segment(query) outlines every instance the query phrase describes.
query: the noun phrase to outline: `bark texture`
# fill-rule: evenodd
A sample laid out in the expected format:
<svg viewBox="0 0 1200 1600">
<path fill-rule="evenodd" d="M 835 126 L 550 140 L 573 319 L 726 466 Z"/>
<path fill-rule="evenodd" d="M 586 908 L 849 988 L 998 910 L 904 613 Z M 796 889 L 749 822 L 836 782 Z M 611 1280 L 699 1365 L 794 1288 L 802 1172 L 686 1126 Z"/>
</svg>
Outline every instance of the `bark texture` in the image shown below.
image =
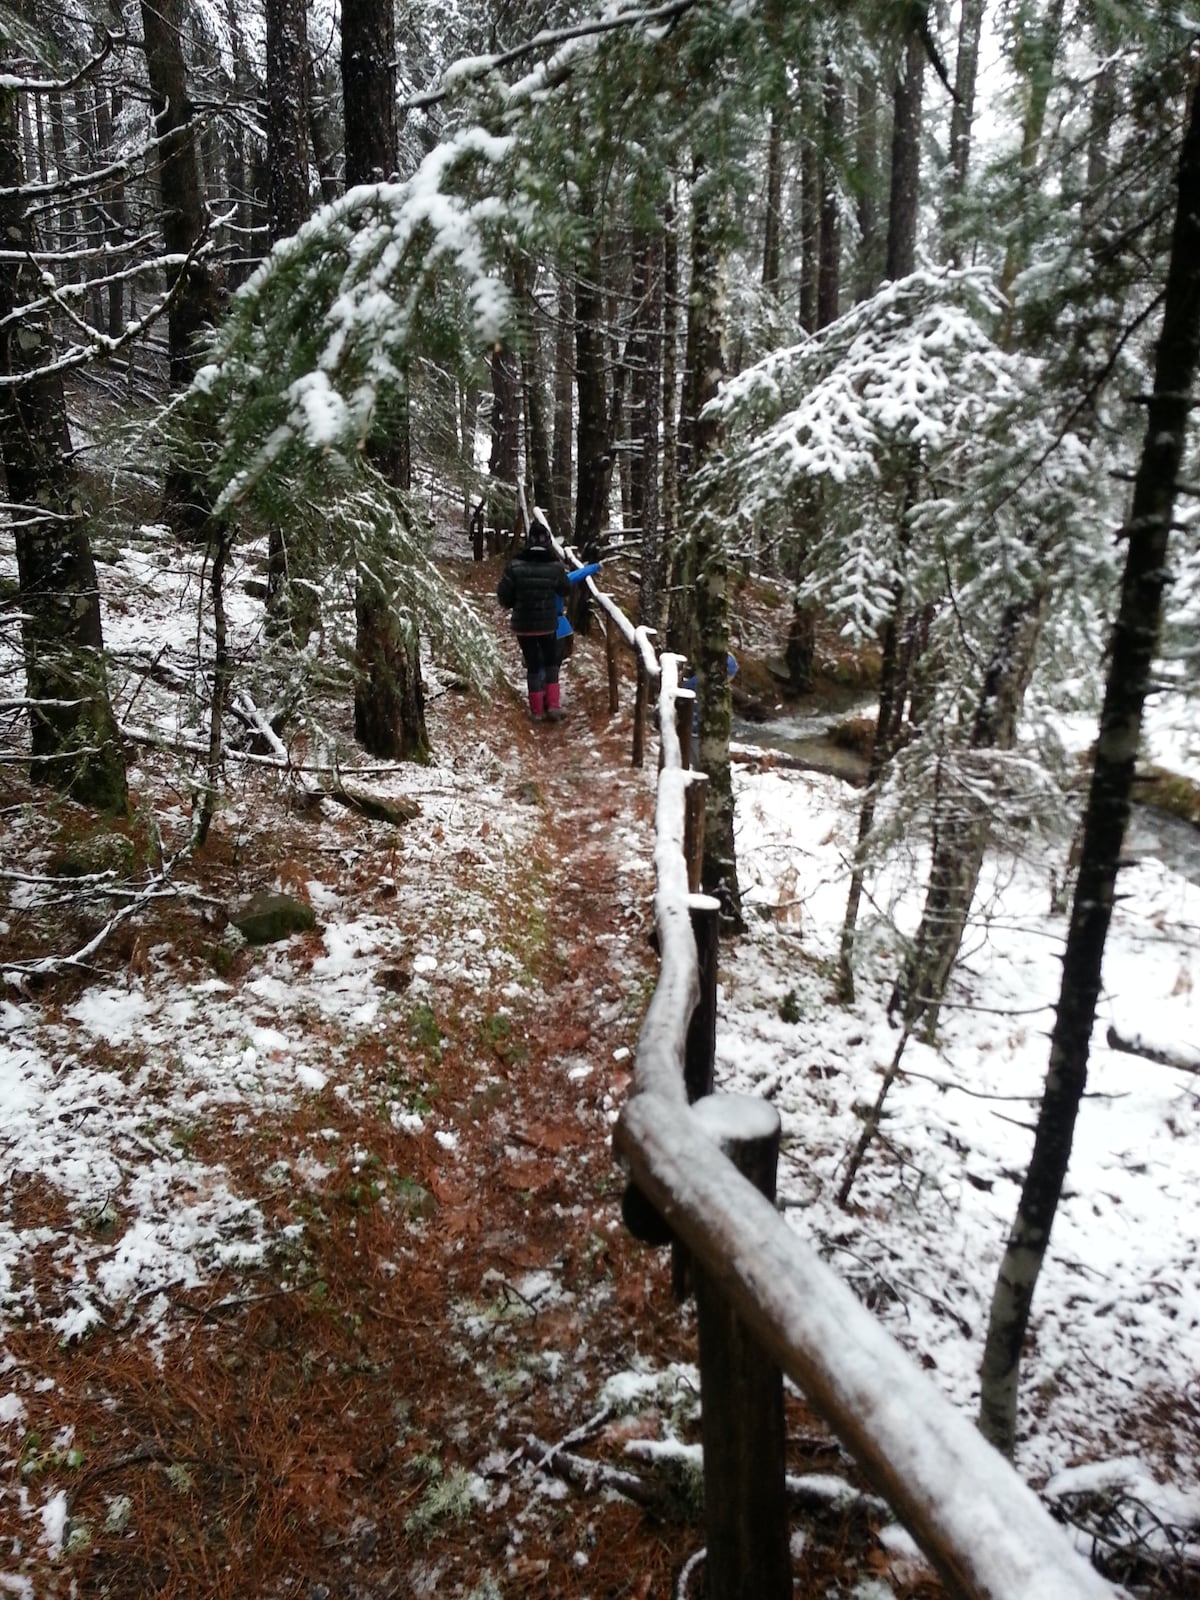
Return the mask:
<svg viewBox="0 0 1200 1600">
<path fill-rule="evenodd" d="M 141 11 L 156 136 L 161 142 L 160 178 L 164 243 L 171 254 L 187 255 L 205 235 L 206 225 L 191 102 L 181 37 L 185 9 L 183 0 L 142 0 Z M 172 387 L 185 387 L 197 367 L 197 337 L 216 320 L 217 304 L 211 273 L 202 261 L 193 261 L 180 270 L 185 278 L 167 316 Z"/>
<path fill-rule="evenodd" d="M 939 1007 L 958 953 L 992 831 L 992 812 L 986 799 L 991 784 L 1003 778 L 991 756 L 1011 750 L 1049 601 L 1049 586 L 1039 586 L 1033 593 L 1009 604 L 1000 618 L 965 751 L 952 751 L 939 766 L 930 872 L 922 917 L 913 947 L 889 1001 L 889 1016 L 900 1011 L 907 1032 L 920 1026 L 928 1039 L 936 1032 Z"/>
<path fill-rule="evenodd" d="M 893 98 L 893 126 L 886 279 L 894 281 L 914 271 L 920 183 L 920 150 L 925 49 L 919 32 L 915 30 L 907 38 L 902 66 L 896 81 Z"/>
<path fill-rule="evenodd" d="M 392 595 L 384 591 L 374 570 L 361 563 L 356 581 L 355 736 L 366 751 L 383 759 L 427 759 L 429 752 L 417 629 L 396 616 Z M 395 27 L 392 0 L 343 0 L 341 64 L 345 128 L 345 177 L 347 187 L 386 180 L 397 170 L 398 136 L 395 88 Z M 392 435 L 373 444 L 372 456 L 395 487 L 407 491 L 411 467 L 406 396 L 398 396 L 391 407 Z"/>
<path fill-rule="evenodd" d="M 840 194 L 836 175 L 844 130 L 844 89 L 840 77 L 831 67 L 826 73 L 823 96 L 824 124 L 823 154 L 820 166 L 820 236 L 817 293 L 817 325 L 820 329 L 837 319 L 839 306 L 841 241 L 840 220 Z"/>
<path fill-rule="evenodd" d="M 395 39 L 394 10 L 390 0 L 342 0 L 341 57 L 345 131 L 345 180 L 347 188 L 388 179 L 397 170 L 398 134 L 395 83 Z"/>
<path fill-rule="evenodd" d="M 267 142 L 270 177 L 269 205 L 271 243 L 293 235 L 310 214 L 308 127 L 308 80 L 310 65 L 304 0 L 265 0 L 266 31 Z"/>
<path fill-rule="evenodd" d="M 32 254 L 36 242 L 20 189 L 23 178 L 17 92 L 0 88 L 0 231 L 11 249 L 28 251 L 25 260 L 0 263 L 0 376 L 27 375 L 19 386 L 0 388 L 0 448 L 14 520 L 23 649 L 31 727 L 32 777 L 86 804 L 109 810 L 123 810 L 126 800 L 125 765 L 107 691 L 97 579 L 74 468 L 61 377 L 46 369 L 54 354 L 51 328 L 45 315 L 14 319 L 14 309 L 40 295 L 41 284 Z"/>
<path fill-rule="evenodd" d="M 573 424 L 572 405 L 574 388 L 573 339 L 574 300 L 572 279 L 569 273 L 563 271 L 559 279 L 555 344 L 554 409 L 552 448 L 552 475 L 554 487 L 554 499 L 563 525 L 554 531 L 560 535 L 565 534 L 572 504 L 572 438 Z"/>
<path fill-rule="evenodd" d="M 958 208 L 965 192 L 969 163 L 980 41 L 986 0 L 963 0 L 960 17 L 955 77 L 955 97 L 951 110 L 949 146 L 950 168 L 945 210 L 945 226 L 952 236 Z M 952 237 L 950 262 L 956 269 L 962 266 L 961 243 Z"/>
<path fill-rule="evenodd" d="M 699 706 L 699 768 L 707 774 L 702 888 L 719 899 L 725 925 L 740 928 L 742 918 L 734 836 L 734 807 L 729 752 L 732 704 L 727 662 L 729 647 L 728 558 L 725 529 L 721 519 L 708 513 L 689 489 L 695 551 L 695 660 Z M 714 417 L 702 415 L 706 403 L 716 395 L 725 370 L 723 223 L 718 201 L 698 166 L 692 187 L 692 276 L 689 303 L 689 346 L 693 353 L 685 410 L 691 435 L 690 469 L 693 479 L 717 446 L 720 424 Z"/>
<path fill-rule="evenodd" d="M 544 509 L 555 533 L 560 532 L 559 513 L 553 482 L 546 381 L 533 291 L 535 272 L 530 262 L 518 255 L 513 266 L 514 293 L 520 319 L 521 341 L 521 370 L 527 431 L 526 478 L 532 492 L 533 504 Z"/>
<path fill-rule="evenodd" d="M 600 247 L 596 243 L 582 263 L 576 286 L 577 493 L 575 521 L 575 541 L 586 561 L 594 559 L 600 554 L 601 538 L 606 525 L 610 468 L 603 319 L 604 301 L 601 282 L 602 260 Z"/>
</svg>

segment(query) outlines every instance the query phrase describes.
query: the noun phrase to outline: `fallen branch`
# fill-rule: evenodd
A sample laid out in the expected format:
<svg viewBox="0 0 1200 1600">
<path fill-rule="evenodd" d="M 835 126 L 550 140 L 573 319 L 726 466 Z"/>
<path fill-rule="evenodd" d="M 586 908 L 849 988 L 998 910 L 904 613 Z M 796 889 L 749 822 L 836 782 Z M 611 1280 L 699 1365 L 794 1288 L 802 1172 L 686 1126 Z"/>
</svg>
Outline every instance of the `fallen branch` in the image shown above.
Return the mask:
<svg viewBox="0 0 1200 1600">
<path fill-rule="evenodd" d="M 384 822 L 397 826 L 412 820 L 420 814 L 420 806 L 416 801 L 404 798 L 394 800 L 346 789 L 336 776 L 328 787 L 317 788 L 305 787 L 305 796 L 312 799 L 328 799 L 357 812 L 371 820 Z"/>
<path fill-rule="evenodd" d="M 606 1489 L 611 1489 L 644 1508 L 661 1510 L 669 1497 L 665 1487 L 640 1474 L 588 1459 L 543 1443 L 531 1435 L 527 1441 L 526 1453 L 537 1458 L 536 1464 L 540 1470 L 552 1472 L 590 1494 Z"/>
<path fill-rule="evenodd" d="M 1200 1075 L 1200 1053 L 1194 1052 L 1187 1054 L 1152 1044 L 1138 1035 L 1124 1037 L 1114 1026 L 1109 1025 L 1106 1037 L 1109 1047 L 1118 1052 L 1137 1056 L 1182 1072 Z"/>
<path fill-rule="evenodd" d="M 21 988 L 27 979 L 59 976 L 70 970 L 83 968 L 118 926 L 154 899 L 179 895 L 180 891 L 169 879 L 177 864 L 191 853 L 192 845 L 190 840 L 140 891 L 135 891 L 132 899 L 116 911 L 95 935 L 76 951 L 66 956 L 49 956 L 30 961 L 8 962 L 3 969 L 3 979 Z"/>
</svg>

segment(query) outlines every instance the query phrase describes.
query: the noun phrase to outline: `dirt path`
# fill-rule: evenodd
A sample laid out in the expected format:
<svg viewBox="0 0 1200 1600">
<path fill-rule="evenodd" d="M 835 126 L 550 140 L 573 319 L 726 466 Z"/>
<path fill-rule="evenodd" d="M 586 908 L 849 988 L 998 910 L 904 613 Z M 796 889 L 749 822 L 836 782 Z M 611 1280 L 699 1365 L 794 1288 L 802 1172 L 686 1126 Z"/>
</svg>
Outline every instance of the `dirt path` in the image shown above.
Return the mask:
<svg viewBox="0 0 1200 1600">
<path fill-rule="evenodd" d="M 282 1103 L 216 1105 L 188 1131 L 187 1151 L 256 1204 L 276 1241 L 264 1266 L 225 1272 L 203 1289 L 165 1285 L 166 1313 L 150 1323 L 136 1300 L 81 1342 L 63 1343 L 36 1319 L 7 1339 L 18 1369 L 43 1375 L 0 1507 L 0 1545 L 17 1593 L 220 1600 L 388 1600 L 392 1597 L 671 1597 L 684 1560 L 702 1541 L 694 1485 L 683 1471 L 653 1513 L 597 1487 L 568 1486 L 543 1459 L 546 1448 L 576 1435 L 575 1450 L 622 1468 L 636 1439 L 697 1441 L 692 1312 L 672 1303 L 666 1255 L 633 1243 L 620 1223 L 621 1180 L 611 1158 L 610 1126 L 627 1092 L 634 1042 L 656 970 L 650 947 L 653 774 L 630 769 L 630 707 L 609 716 L 602 647 L 582 642 L 565 675 L 566 722 L 532 727 L 516 692 L 481 708 L 450 694 L 431 709 L 437 755 L 446 771 L 499 773 L 504 798 L 470 835 L 417 822 L 399 845 L 390 829 L 343 812 L 313 832 L 258 796 L 197 865 L 201 889 L 225 897 L 279 874 L 335 887 L 346 915 L 384 908 L 399 956 L 377 979 L 394 993 L 388 1027 L 357 1035 L 350 1055 L 336 1019 L 306 1011 L 303 1024 L 329 1069 L 321 1091 Z M 797 1560 L 802 1592 L 839 1595 L 872 1541 L 840 1517 L 827 1544 L 809 1543 Z M 47 1233 L 32 1270 L 46 1307 L 72 1221 L 48 1185 L 21 1180 L 8 1204 Z M 205 971 L 207 929 L 187 921 L 148 932 L 123 955 L 132 966 L 150 946 L 179 973 Z M 67 1549 L 51 1564 L 28 1542 L 28 1516 L 39 1489 L 67 1483 Z M 323 957 L 321 931 L 292 940 L 270 971 L 300 986 Z M 793 1465 L 823 1465 L 835 1450 L 792 1401 Z M 436 984 L 421 984 L 409 954 L 435 933 L 447 958 Z M 227 979 L 243 995 L 262 982 L 263 958 L 242 954 Z M 510 814 L 521 818 L 516 850 L 494 848 L 493 833 Z M 464 563 L 463 584 L 488 597 L 496 572 Z M 472 967 L 468 955 L 484 943 L 508 963 Z M 437 905 L 419 891 L 436 873 Z"/>
</svg>

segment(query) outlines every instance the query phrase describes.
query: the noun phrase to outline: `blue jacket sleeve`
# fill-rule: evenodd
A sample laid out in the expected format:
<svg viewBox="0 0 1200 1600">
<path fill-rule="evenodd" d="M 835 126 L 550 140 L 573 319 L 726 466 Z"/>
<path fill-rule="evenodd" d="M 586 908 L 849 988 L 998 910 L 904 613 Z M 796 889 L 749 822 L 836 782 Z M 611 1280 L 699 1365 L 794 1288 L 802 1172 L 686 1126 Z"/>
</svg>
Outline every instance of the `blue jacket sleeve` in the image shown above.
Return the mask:
<svg viewBox="0 0 1200 1600">
<path fill-rule="evenodd" d="M 595 562 L 569 571 L 568 575 L 569 581 L 573 584 L 577 584 L 599 572 L 601 563 Z"/>
</svg>

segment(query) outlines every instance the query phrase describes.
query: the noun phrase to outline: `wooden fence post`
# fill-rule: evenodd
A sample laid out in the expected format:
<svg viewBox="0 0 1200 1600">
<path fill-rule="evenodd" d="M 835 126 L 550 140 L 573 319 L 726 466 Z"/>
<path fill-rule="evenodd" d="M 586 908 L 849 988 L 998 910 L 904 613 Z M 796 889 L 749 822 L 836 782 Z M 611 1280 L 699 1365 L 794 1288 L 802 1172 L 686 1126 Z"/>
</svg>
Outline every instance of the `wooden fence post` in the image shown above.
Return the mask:
<svg viewBox="0 0 1200 1600">
<path fill-rule="evenodd" d="M 614 621 L 607 616 L 604 622 L 608 683 L 609 712 L 614 715 L 619 709 L 619 686 L 617 644 L 618 629 Z"/>
<path fill-rule="evenodd" d="M 692 767 L 691 753 L 692 729 L 695 703 L 693 698 L 680 697 L 675 700 L 676 729 L 680 747 L 681 764 L 685 770 Z"/>
<path fill-rule="evenodd" d="M 691 1266 L 696 1295 L 701 1392 L 706 1542 L 705 1600 L 791 1600 L 793 1589 L 785 1482 L 786 1445 L 782 1375 L 693 1256 Z M 770 1103 L 751 1096 L 719 1095 L 697 1102 L 694 1111 L 737 1168 L 773 1202 L 780 1137 L 779 1115 Z"/>
<path fill-rule="evenodd" d="M 643 768 L 644 758 L 645 728 L 649 681 L 646 666 L 641 650 L 635 641 L 636 679 L 633 734 L 632 767 Z"/>
<path fill-rule="evenodd" d="M 704 844 L 707 776 L 697 774 L 689 781 L 685 793 L 684 850 L 689 894 L 697 894 L 700 889 Z"/>
<path fill-rule="evenodd" d="M 706 895 L 693 894 L 689 901 L 689 916 L 696 945 L 699 980 L 699 995 L 687 1028 L 684 1061 L 684 1078 L 689 1104 L 713 1094 L 716 1040 L 719 925 L 719 900 Z"/>
</svg>

